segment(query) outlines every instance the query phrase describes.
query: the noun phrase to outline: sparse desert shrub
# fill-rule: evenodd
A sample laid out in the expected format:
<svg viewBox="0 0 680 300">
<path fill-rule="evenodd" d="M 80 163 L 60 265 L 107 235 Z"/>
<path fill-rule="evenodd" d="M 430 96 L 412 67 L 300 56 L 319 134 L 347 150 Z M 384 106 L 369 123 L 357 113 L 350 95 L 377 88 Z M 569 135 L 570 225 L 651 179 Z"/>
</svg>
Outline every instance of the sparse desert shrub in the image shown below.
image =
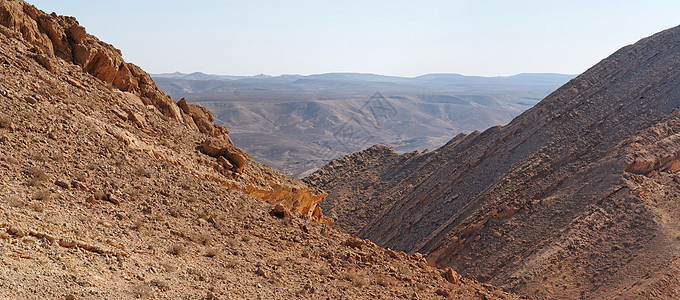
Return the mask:
<svg viewBox="0 0 680 300">
<path fill-rule="evenodd" d="M 134 296 L 138 298 L 148 298 L 152 297 L 152 289 L 148 285 L 144 283 L 141 283 L 135 287 L 133 291 Z"/>
<path fill-rule="evenodd" d="M 136 230 L 140 230 L 143 227 L 144 223 L 144 219 L 142 218 L 136 218 L 132 225 L 132 228 Z"/>
<path fill-rule="evenodd" d="M 185 181 L 181 181 L 183 182 L 179 185 L 182 189 L 186 190 L 190 190 L 193 189 L 193 185 L 190 181 L 186 180 Z"/>
<path fill-rule="evenodd" d="M 62 151 L 54 151 L 52 155 L 52 159 L 57 162 L 61 162 L 65 160 L 65 157 Z"/>
<path fill-rule="evenodd" d="M 174 244 L 170 249 L 170 253 L 177 256 L 183 255 L 186 251 L 186 248 L 181 244 Z"/>
<path fill-rule="evenodd" d="M 86 222 L 87 224 L 89 220 L 90 222 L 90 218 L 88 216 L 81 214 L 77 216 L 77 218 L 80 222 L 85 224 Z"/>
<path fill-rule="evenodd" d="M 385 287 L 387 287 L 391 286 L 395 284 L 395 281 L 393 277 L 386 275 L 380 274 L 376 276 L 375 275 L 374 280 L 375 284 Z"/>
<path fill-rule="evenodd" d="M 216 249 L 212 248 L 210 248 L 205 251 L 204 256 L 211 258 L 216 257 L 218 253 Z"/>
<path fill-rule="evenodd" d="M 87 179 L 85 174 L 83 172 L 79 172 L 75 177 L 77 181 L 82 182 L 86 182 Z"/>
<path fill-rule="evenodd" d="M 4 114 L 0 114 L 0 128 L 11 128 L 13 124 L 12 120 L 10 116 Z"/>
<path fill-rule="evenodd" d="M 232 249 L 238 246 L 238 244 L 237 240 L 231 237 L 226 237 L 224 243 L 225 241 L 225 245 Z"/>
<path fill-rule="evenodd" d="M 25 206 L 25 204 L 18 196 L 14 195 L 10 195 L 5 198 L 5 202 L 10 206 L 16 208 L 20 208 Z"/>
<path fill-rule="evenodd" d="M 229 258 L 231 259 L 226 259 L 225 263 L 225 267 L 228 268 L 235 268 L 239 266 L 239 264 L 237 260 L 233 258 Z"/>
<path fill-rule="evenodd" d="M 30 158 L 36 161 L 44 162 L 47 161 L 47 157 L 41 152 L 40 151 L 36 151 L 31 153 Z"/>
<path fill-rule="evenodd" d="M 194 239 L 194 241 L 203 245 L 208 245 L 213 242 L 213 238 L 211 235 L 207 234 L 196 234 L 193 239 Z"/>
<path fill-rule="evenodd" d="M 364 274 L 354 271 L 347 271 L 343 276 L 345 280 L 351 282 L 354 286 L 358 287 L 361 287 L 367 284 L 366 274 Z"/>
<path fill-rule="evenodd" d="M 178 268 L 175 266 L 169 263 L 161 263 L 161 266 L 168 272 L 175 272 Z"/>
<path fill-rule="evenodd" d="M 20 163 L 16 158 L 12 157 L 8 157 L 4 159 L 6 160 L 5 161 L 10 164 L 13 165 L 18 165 Z"/>
<path fill-rule="evenodd" d="M 162 291 L 166 291 L 170 290 L 170 287 L 168 283 L 162 280 L 158 279 L 154 279 L 149 283 L 154 286 L 155 286 Z"/>
<path fill-rule="evenodd" d="M 30 177 L 29 182 L 28 182 L 30 186 L 35 186 L 43 182 L 45 182 L 49 180 L 48 176 L 43 170 L 39 168 L 34 166 L 35 167 L 30 167 L 27 171 L 27 172 Z"/>
<path fill-rule="evenodd" d="M 48 190 L 43 190 L 38 192 L 34 195 L 34 199 L 37 200 L 43 201 L 47 201 L 51 200 L 53 196 L 51 192 Z"/>
<path fill-rule="evenodd" d="M 44 208 L 42 204 L 38 202 L 33 202 L 29 204 L 29 207 L 36 212 L 38 212 L 40 213 L 44 211 Z"/>
<path fill-rule="evenodd" d="M 181 216 L 181 215 L 177 209 L 173 208 L 168 208 L 168 212 L 170 216 L 177 218 Z"/>
<path fill-rule="evenodd" d="M 152 176 L 151 172 L 145 168 L 141 167 L 140 167 L 136 169 L 136 175 L 143 177 L 151 178 Z"/>
</svg>

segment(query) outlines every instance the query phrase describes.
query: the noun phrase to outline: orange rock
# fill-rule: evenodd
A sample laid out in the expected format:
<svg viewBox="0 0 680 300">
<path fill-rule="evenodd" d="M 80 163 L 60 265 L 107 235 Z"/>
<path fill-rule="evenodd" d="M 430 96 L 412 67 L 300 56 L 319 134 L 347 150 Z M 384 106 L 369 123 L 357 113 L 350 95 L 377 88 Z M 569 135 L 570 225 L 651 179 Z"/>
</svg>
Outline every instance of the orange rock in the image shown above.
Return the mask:
<svg viewBox="0 0 680 300">
<path fill-rule="evenodd" d="M 460 284 L 461 278 L 461 276 L 450 268 L 445 268 L 441 273 L 442 277 L 444 278 L 451 283 L 456 284 Z"/>
</svg>

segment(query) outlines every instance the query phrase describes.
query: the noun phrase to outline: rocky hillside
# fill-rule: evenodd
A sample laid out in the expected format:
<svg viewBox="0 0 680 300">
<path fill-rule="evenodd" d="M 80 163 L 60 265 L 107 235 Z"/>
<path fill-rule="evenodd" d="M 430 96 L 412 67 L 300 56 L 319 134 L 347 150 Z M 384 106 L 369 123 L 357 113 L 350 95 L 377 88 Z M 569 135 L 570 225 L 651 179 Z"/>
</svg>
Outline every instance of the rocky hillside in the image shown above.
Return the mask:
<svg viewBox="0 0 680 300">
<path fill-rule="evenodd" d="M 680 238 L 680 173 L 678 150 L 680 139 L 680 26 L 665 31 L 623 48 L 557 90 L 507 125 L 456 137 L 436 151 L 420 155 L 391 153 L 388 149 L 377 147 L 335 161 L 304 180 L 329 192 L 327 209 L 337 216 L 337 224 L 382 246 L 414 253 L 425 253 L 431 265 L 448 266 L 461 273 L 518 293 L 526 293 L 539 299 L 568 298 L 657 298 L 677 299 L 680 282 L 678 277 Z"/>
<path fill-rule="evenodd" d="M 442 270 L 429 267 L 423 257 L 391 251 L 330 228 L 318 205 L 327 194 L 257 162 L 232 144 L 226 128 L 214 125 L 210 111 L 184 102 L 177 103 L 161 92 L 145 72 L 121 58 L 120 51 L 86 33 L 74 18 L 47 14 L 20 0 L 0 0 L 0 179 L 0 299 L 117 299 L 146 298 L 185 299 L 396 298 L 517 298 L 492 287 L 458 275 L 449 269 Z"/>
</svg>

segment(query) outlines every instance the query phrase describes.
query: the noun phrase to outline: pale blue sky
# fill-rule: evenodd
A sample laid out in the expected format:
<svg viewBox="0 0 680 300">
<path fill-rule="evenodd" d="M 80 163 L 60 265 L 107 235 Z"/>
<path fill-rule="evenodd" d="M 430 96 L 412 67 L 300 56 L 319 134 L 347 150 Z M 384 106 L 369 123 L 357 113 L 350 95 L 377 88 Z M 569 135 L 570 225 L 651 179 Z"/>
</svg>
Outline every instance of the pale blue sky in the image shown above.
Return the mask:
<svg viewBox="0 0 680 300">
<path fill-rule="evenodd" d="M 91 33 L 121 49 L 126 59 L 153 73 L 180 71 L 238 75 L 271 74 L 307 74 L 333 72 L 364 72 L 388 75 L 413 76 L 429 73 L 454 73 L 490 76 L 532 72 L 580 73 L 618 49 L 654 33 L 680 24 L 680 1 L 661 0 L 635 1 L 628 0 L 512 1 L 442 1 L 432 0 L 410 1 L 353 1 L 291 0 L 287 1 L 143 0 L 94 1 L 90 0 L 27 0 L 42 10 L 75 16 Z"/>
</svg>

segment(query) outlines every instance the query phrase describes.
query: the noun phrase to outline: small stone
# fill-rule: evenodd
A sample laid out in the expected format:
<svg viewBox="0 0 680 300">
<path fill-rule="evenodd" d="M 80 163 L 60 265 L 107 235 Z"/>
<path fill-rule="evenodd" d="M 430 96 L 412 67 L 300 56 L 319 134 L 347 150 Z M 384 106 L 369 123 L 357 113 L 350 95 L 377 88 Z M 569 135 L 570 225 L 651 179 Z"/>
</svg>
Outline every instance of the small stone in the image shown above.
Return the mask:
<svg viewBox="0 0 680 300">
<path fill-rule="evenodd" d="M 449 282 L 454 284 L 458 284 L 460 283 L 461 277 L 458 273 L 454 272 L 451 268 L 447 268 L 441 272 L 442 277 L 448 281 Z"/>
<path fill-rule="evenodd" d="M 390 257 L 396 259 L 400 259 L 400 256 L 394 251 L 390 249 L 385 249 L 385 254 Z"/>
<path fill-rule="evenodd" d="M 69 183 L 67 181 L 61 180 L 56 180 L 55 183 L 56 185 L 66 189 L 69 189 L 71 187 Z"/>
<path fill-rule="evenodd" d="M 450 295 L 450 293 L 448 291 L 441 288 L 437 289 L 435 293 L 438 295 L 445 297 L 449 297 Z"/>
<path fill-rule="evenodd" d="M 224 156 L 220 156 L 218 159 L 218 161 L 223 168 L 224 166 L 224 169 L 230 170 L 234 168 L 234 167 Z"/>
<path fill-rule="evenodd" d="M 291 218 L 291 213 L 283 204 L 279 203 L 280 204 L 276 204 L 271 210 L 269 214 L 280 219 L 284 219 Z"/>
<path fill-rule="evenodd" d="M 364 241 L 360 239 L 355 237 L 351 237 L 342 244 L 353 248 L 359 248 L 364 245 Z"/>
<path fill-rule="evenodd" d="M 110 193 L 106 195 L 106 200 L 114 204 L 119 205 L 120 203 L 120 201 L 117 196 L 114 195 Z"/>
<path fill-rule="evenodd" d="M 268 274 L 261 268 L 259 266 L 257 270 L 256 269 L 256 274 L 257 274 L 265 278 L 268 278 Z"/>
</svg>

